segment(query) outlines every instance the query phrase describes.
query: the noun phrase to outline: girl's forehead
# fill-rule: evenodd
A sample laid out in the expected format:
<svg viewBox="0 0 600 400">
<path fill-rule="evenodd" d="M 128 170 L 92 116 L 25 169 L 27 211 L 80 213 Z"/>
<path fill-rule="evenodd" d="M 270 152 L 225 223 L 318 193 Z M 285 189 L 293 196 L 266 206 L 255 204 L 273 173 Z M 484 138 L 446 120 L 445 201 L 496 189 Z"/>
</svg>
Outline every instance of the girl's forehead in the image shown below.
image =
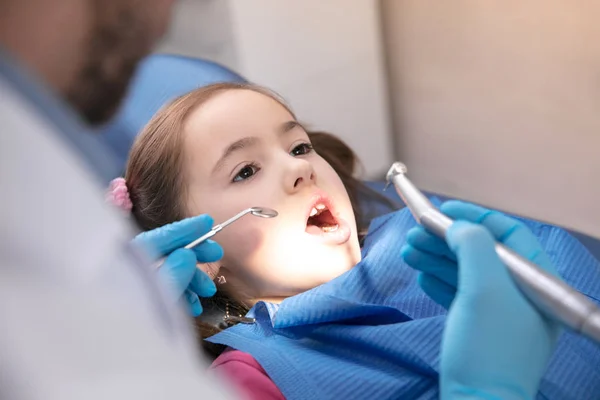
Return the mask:
<svg viewBox="0 0 600 400">
<path fill-rule="evenodd" d="M 188 117 L 184 126 L 186 141 L 204 145 L 216 145 L 220 143 L 226 144 L 247 136 L 261 137 L 270 135 L 272 131 L 285 122 L 294 119 L 290 112 L 276 100 L 264 94 L 245 89 L 229 90 L 217 94 L 192 111 Z"/>
</svg>

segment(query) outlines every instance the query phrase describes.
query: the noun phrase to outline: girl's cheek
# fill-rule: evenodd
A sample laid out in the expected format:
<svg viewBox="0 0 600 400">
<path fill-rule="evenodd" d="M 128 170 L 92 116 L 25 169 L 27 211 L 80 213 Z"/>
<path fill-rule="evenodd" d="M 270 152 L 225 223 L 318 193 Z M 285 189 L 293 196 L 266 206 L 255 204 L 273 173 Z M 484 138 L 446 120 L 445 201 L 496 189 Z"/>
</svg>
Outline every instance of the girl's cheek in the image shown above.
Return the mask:
<svg viewBox="0 0 600 400">
<path fill-rule="evenodd" d="M 215 236 L 216 241 L 219 242 L 224 249 L 224 258 L 231 259 L 237 264 L 242 264 L 249 261 L 249 258 L 259 250 L 265 239 L 264 232 L 257 227 L 240 220 L 228 227 L 218 234 L 221 237 Z M 253 218 L 250 216 L 246 216 L 242 218 Z"/>
</svg>

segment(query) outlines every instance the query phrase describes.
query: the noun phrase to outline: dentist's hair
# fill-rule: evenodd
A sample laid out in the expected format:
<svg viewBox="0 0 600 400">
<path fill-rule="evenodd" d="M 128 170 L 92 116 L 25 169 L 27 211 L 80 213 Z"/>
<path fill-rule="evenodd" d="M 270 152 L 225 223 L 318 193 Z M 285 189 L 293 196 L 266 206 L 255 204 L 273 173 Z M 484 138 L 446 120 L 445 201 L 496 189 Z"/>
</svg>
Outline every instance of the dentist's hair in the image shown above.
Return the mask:
<svg viewBox="0 0 600 400">
<path fill-rule="evenodd" d="M 186 176 L 182 167 L 183 153 L 183 135 L 185 122 L 191 113 L 214 96 L 224 91 L 233 90 L 250 90 L 272 98 L 289 111 L 292 116 L 296 117 L 280 96 L 269 90 L 253 84 L 227 83 L 219 83 L 197 89 L 176 99 L 160 110 L 149 122 L 137 137 L 131 150 L 125 176 L 132 204 L 132 215 L 142 230 L 150 230 L 183 219 L 187 216 L 183 201 L 186 197 Z M 397 208 L 395 204 L 380 194 L 370 189 L 355 177 L 360 164 L 355 154 L 344 142 L 332 135 L 324 132 L 307 132 L 310 140 L 316 152 L 328 162 L 340 177 L 349 195 L 358 226 L 359 238 L 363 238 L 371 218 L 361 212 L 360 200 L 376 201 L 391 211 Z M 216 308 L 225 309 L 226 304 L 232 313 L 245 313 L 248 309 L 219 292 L 212 299 L 203 299 L 203 308 Z M 201 339 L 211 336 L 221 330 L 218 326 L 203 321 L 203 315 L 196 320 Z M 220 348 L 203 341 L 203 347 L 215 356 Z"/>
</svg>

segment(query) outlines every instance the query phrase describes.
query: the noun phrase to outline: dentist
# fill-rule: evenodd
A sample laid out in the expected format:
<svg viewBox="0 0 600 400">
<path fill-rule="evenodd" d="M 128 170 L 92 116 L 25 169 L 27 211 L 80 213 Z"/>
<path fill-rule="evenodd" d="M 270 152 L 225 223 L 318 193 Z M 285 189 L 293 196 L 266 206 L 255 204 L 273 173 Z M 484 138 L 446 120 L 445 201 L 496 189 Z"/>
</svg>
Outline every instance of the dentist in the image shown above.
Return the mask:
<svg viewBox="0 0 600 400">
<path fill-rule="evenodd" d="M 201 310 L 197 295 L 210 296 L 215 291 L 212 281 L 196 268 L 196 263 L 220 259 L 223 250 L 215 243 L 206 243 L 193 251 L 179 248 L 212 228 L 212 218 L 202 215 L 137 237 L 132 244 L 133 228 L 104 202 L 104 189 L 111 178 L 118 175 L 110 156 L 90 130 L 109 119 L 117 108 L 139 60 L 148 54 L 167 26 L 173 0 L 0 0 L 0 173 L 0 233 L 0 356 L 2 363 L 0 378 L 0 397 L 8 399 L 142 399 L 189 398 L 190 394 L 208 398 L 229 398 L 224 388 L 207 379 L 193 338 L 175 301 L 182 296 L 196 316 Z M 142 247 L 157 257 L 169 256 L 159 272 L 151 268 Z"/>
</svg>

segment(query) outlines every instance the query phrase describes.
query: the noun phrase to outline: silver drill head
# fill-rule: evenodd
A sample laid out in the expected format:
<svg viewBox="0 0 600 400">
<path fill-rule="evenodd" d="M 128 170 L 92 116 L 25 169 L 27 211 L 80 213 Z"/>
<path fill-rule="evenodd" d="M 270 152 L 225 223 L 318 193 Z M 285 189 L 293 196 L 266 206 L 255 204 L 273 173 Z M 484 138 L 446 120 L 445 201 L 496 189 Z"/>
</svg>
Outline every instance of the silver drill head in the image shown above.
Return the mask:
<svg viewBox="0 0 600 400">
<path fill-rule="evenodd" d="M 406 174 L 407 172 L 407 168 L 403 163 L 399 162 L 394 162 L 387 173 L 386 178 L 386 182 L 390 182 L 393 177 L 399 174 Z"/>
</svg>

